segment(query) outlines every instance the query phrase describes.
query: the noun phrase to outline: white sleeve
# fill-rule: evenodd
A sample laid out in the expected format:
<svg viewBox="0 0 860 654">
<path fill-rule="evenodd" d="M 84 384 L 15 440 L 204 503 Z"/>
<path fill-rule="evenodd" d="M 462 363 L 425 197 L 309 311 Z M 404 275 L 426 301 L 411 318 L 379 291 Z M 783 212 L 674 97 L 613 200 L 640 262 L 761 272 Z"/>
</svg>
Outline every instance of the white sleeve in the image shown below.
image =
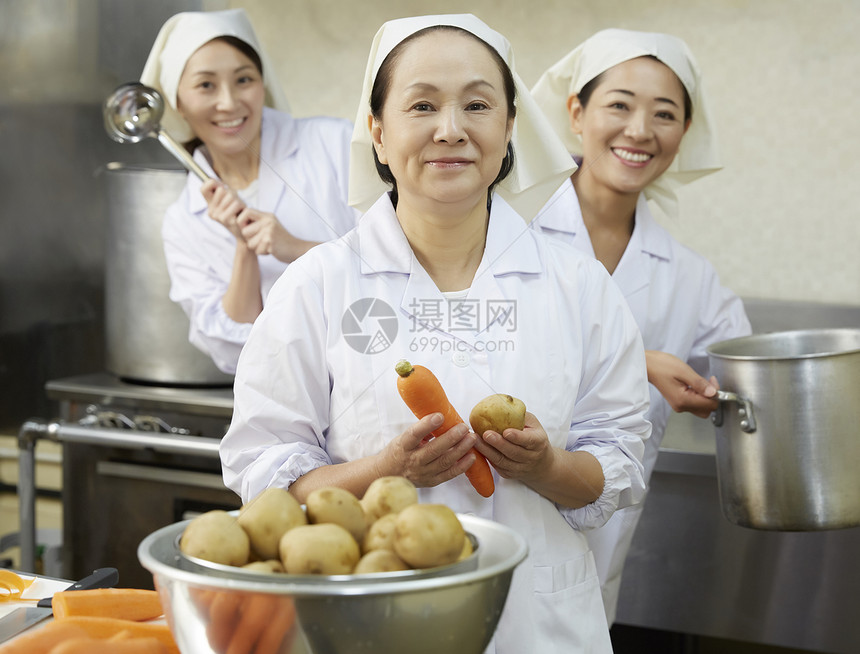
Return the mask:
<svg viewBox="0 0 860 654">
<path fill-rule="evenodd" d="M 699 374 L 706 377 L 710 376 L 709 361 L 706 348 L 715 343 L 725 340 L 749 335 L 752 331 L 742 300 L 732 291 L 721 285 L 716 271 L 709 262 L 705 259 L 700 294 L 699 317 L 695 335 L 687 363 Z"/>
<path fill-rule="evenodd" d="M 588 282 L 580 298 L 580 305 L 583 309 L 581 326 L 585 348 L 581 381 L 574 419 L 570 429 L 567 447 L 569 451 L 586 451 L 595 456 L 602 466 L 605 480 L 602 492 L 596 501 L 578 509 L 560 509 L 568 523 L 580 530 L 595 528 L 604 524 L 616 510 L 639 502 L 644 496 L 646 488 L 643 462 L 645 440 L 650 437 L 651 425 L 645 417 L 649 406 L 649 397 L 644 348 L 638 328 L 624 298 L 603 268 L 596 269 L 589 261 Z"/>
<path fill-rule="evenodd" d="M 234 384 L 234 411 L 231 424 L 220 445 L 224 483 L 247 501 L 269 486 L 288 488 L 296 479 L 313 469 L 332 462 L 325 450 L 325 435 L 329 422 L 331 386 L 326 359 L 326 327 L 322 305 L 322 295 L 316 282 L 307 272 L 306 257 L 289 266 L 270 292 L 266 306 L 256 321 L 240 357 Z M 303 317 L 300 321 L 289 318 L 297 313 Z"/>
<path fill-rule="evenodd" d="M 222 299 L 227 289 L 230 275 L 226 278 L 211 256 L 207 258 L 202 235 L 195 231 L 195 218 L 184 209 L 188 191 L 186 187 L 179 200 L 167 209 L 162 229 L 165 257 L 171 282 L 170 299 L 180 305 L 189 319 L 189 341 L 200 350 L 209 355 L 220 370 L 229 374 L 234 373 L 239 354 L 251 328 L 251 323 L 239 323 L 231 319 L 223 308 Z"/>
</svg>

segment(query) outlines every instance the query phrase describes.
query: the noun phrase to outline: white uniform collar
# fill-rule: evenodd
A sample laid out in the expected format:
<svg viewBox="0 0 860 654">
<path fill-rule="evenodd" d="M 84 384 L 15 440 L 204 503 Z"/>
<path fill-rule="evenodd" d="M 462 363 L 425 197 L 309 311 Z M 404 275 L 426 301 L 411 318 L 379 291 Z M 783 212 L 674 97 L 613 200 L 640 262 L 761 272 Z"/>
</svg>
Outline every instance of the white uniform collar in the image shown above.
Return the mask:
<svg viewBox="0 0 860 654">
<path fill-rule="evenodd" d="M 569 178 L 559 188 L 538 215 L 536 219 L 536 225 L 549 230 L 586 238 L 591 244 L 583 219 L 579 202 L 572 182 Z M 670 261 L 672 256 L 671 240 L 668 234 L 656 221 L 644 193 L 640 193 L 637 201 L 634 230 L 628 246 L 654 256 Z"/>
<path fill-rule="evenodd" d="M 476 276 L 489 269 L 494 276 L 512 273 L 540 273 L 542 267 L 534 234 L 506 201 L 498 195 L 494 195 L 485 250 Z M 361 274 L 389 272 L 411 274 L 414 264 L 414 255 L 398 221 L 388 193 L 384 193 L 361 219 L 357 228 L 361 261 Z"/>
</svg>

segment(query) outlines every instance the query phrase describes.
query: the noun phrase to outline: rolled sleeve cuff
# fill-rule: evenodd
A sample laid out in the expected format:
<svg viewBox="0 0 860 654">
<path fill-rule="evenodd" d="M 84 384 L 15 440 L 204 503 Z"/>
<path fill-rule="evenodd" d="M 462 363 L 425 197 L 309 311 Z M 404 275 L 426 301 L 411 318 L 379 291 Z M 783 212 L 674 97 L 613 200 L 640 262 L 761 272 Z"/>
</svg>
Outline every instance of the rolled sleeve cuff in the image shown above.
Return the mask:
<svg viewBox="0 0 860 654">
<path fill-rule="evenodd" d="M 587 445 L 577 449 L 592 454 L 601 464 L 605 480 L 603 489 L 597 500 L 583 507 L 576 509 L 560 507 L 560 511 L 570 525 L 576 529 L 583 531 L 603 526 L 616 510 L 639 503 L 645 494 L 644 470 L 640 462 L 627 456 L 615 446 Z"/>
<path fill-rule="evenodd" d="M 301 447 L 301 451 L 293 451 L 284 458 L 278 457 L 277 450 L 282 448 L 274 446 L 255 453 L 245 452 L 237 456 L 232 456 L 222 449 L 222 460 L 225 485 L 239 493 L 244 504 L 269 487 L 276 487 L 288 489 L 292 483 L 305 474 L 321 466 L 332 464 L 325 453 L 317 448 Z"/>
</svg>

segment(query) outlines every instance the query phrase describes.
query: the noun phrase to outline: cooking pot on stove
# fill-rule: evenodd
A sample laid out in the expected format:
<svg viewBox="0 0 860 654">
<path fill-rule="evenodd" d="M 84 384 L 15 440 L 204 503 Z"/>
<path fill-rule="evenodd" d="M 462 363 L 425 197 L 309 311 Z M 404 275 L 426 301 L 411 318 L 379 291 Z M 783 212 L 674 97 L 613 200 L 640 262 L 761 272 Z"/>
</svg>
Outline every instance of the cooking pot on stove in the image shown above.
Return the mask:
<svg viewBox="0 0 860 654">
<path fill-rule="evenodd" d="M 108 211 L 106 242 L 105 312 L 106 316 L 106 364 L 109 371 L 128 381 L 163 385 L 226 386 L 232 384 L 232 376 L 221 372 L 207 356 L 188 341 L 189 321 L 182 308 L 169 299 L 170 282 L 165 261 L 161 232 L 162 221 L 166 208 L 178 198 L 185 183 L 187 171 L 183 168 L 147 164 L 143 166 L 110 162 L 106 168 Z"/>
<path fill-rule="evenodd" d="M 736 525 L 767 530 L 806 531 L 860 526 L 860 328 L 802 330 L 761 334 L 720 342 L 707 348 L 712 371 L 720 382 L 720 406 L 712 418 L 716 427 L 717 470 L 721 504 L 725 517 Z"/>
</svg>

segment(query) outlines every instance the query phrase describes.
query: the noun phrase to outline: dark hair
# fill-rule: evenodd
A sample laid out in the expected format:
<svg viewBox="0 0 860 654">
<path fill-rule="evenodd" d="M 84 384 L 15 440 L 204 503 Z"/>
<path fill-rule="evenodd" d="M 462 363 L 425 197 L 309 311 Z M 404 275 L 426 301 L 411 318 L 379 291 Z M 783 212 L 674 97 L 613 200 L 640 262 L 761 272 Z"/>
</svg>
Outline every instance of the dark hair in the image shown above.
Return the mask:
<svg viewBox="0 0 860 654">
<path fill-rule="evenodd" d="M 583 109 L 586 107 L 594 90 L 600 83 L 606 71 L 598 75 L 585 84 L 577 95 L 579 102 Z M 687 90 L 683 83 L 680 84 L 683 91 L 684 117 L 685 122 L 692 119 L 693 108 L 691 99 Z M 663 63 L 660 59 L 652 55 L 644 55 L 644 57 Z"/>
<path fill-rule="evenodd" d="M 377 120 L 381 120 L 383 106 L 387 98 L 394 66 L 409 42 L 429 33 L 439 31 L 457 31 L 471 36 L 486 47 L 495 61 L 502 75 L 509 119 L 516 117 L 516 88 L 511 70 L 500 54 L 484 40 L 467 30 L 452 25 L 437 25 L 425 28 L 410 35 L 394 47 L 385 58 L 379 68 L 370 95 L 370 107 L 373 117 Z M 508 176 L 514 167 L 514 152 L 512 144 L 509 140 L 506 154 L 503 160 L 498 175 L 488 189 L 488 204 L 494 187 Z M 373 155 L 377 173 L 384 182 L 392 186 L 391 199 L 396 208 L 398 196 L 396 180 L 391 172 L 389 166 L 380 162 L 374 147 Z"/>
<path fill-rule="evenodd" d="M 215 38 L 208 42 L 221 41 L 235 48 L 251 60 L 262 77 L 263 74 L 263 67 L 261 59 L 256 50 L 248 43 L 234 36 L 224 35 Z M 203 143 L 196 136 L 183 145 L 191 154 Z"/>
</svg>

